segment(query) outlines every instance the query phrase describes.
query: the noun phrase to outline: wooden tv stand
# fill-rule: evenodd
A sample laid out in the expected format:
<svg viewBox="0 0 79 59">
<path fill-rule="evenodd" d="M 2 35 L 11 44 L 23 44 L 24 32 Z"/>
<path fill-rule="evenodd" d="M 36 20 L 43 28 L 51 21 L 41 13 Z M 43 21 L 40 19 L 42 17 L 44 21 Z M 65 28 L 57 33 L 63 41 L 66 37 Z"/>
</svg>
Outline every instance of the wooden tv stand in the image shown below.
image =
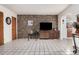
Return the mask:
<svg viewBox="0 0 79 59">
<path fill-rule="evenodd" d="M 59 37 L 59 31 L 57 30 L 49 30 L 47 31 L 40 31 L 40 39 L 58 39 Z"/>
</svg>

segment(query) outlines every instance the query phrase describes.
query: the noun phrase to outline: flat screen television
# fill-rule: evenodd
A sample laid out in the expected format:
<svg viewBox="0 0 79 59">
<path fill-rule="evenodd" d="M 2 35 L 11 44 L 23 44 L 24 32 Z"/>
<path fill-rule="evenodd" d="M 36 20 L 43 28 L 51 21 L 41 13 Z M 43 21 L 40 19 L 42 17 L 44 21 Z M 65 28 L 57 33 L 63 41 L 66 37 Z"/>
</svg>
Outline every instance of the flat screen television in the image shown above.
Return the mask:
<svg viewBox="0 0 79 59">
<path fill-rule="evenodd" d="M 40 25 L 40 30 L 52 30 L 52 23 L 50 22 L 41 22 Z"/>
</svg>

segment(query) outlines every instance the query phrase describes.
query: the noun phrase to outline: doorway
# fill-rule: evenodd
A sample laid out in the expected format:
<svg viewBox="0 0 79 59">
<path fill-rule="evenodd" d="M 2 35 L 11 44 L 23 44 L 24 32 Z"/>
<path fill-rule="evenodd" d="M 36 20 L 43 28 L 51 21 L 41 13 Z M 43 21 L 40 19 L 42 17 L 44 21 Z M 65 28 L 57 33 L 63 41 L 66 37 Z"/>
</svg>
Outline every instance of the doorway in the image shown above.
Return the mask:
<svg viewBox="0 0 79 59">
<path fill-rule="evenodd" d="M 3 27 L 3 14 L 4 13 L 0 12 L 0 45 L 3 45 L 4 43 L 4 39 L 3 32 L 4 34 Z"/>
<path fill-rule="evenodd" d="M 16 38 L 16 18 L 12 16 L 12 40 L 15 40 Z"/>
<path fill-rule="evenodd" d="M 67 37 L 72 37 L 72 23 L 70 22 L 66 24 L 67 26 Z"/>
</svg>

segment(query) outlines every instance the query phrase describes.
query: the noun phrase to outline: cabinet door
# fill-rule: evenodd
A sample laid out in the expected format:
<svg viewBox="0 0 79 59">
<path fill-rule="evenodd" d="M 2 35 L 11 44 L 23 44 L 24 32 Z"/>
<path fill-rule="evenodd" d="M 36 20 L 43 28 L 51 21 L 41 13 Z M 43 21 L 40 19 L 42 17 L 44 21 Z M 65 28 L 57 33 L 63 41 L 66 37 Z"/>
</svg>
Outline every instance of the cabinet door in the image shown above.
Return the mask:
<svg viewBox="0 0 79 59">
<path fill-rule="evenodd" d="M 49 31 L 40 31 L 40 38 L 49 38 Z"/>
<path fill-rule="evenodd" d="M 51 31 L 50 34 L 50 38 L 53 39 L 58 39 L 59 37 L 59 31 Z"/>
<path fill-rule="evenodd" d="M 51 31 L 50 33 L 50 37 L 51 39 L 55 39 L 55 35 L 56 36 L 54 31 Z"/>
</svg>

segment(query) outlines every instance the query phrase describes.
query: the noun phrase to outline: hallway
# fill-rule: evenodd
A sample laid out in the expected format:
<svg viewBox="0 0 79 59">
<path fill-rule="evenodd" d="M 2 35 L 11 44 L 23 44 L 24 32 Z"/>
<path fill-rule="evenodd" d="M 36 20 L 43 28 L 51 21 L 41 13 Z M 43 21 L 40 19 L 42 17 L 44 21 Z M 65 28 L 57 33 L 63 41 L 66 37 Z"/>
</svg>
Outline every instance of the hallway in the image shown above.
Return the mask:
<svg viewBox="0 0 79 59">
<path fill-rule="evenodd" d="M 18 39 L 16 40 L 11 41 L 13 42 L 9 42 L 4 45 L 0 46 L 0 54 L 3 55 L 67 55 L 68 54 L 73 55 L 72 48 L 72 43 L 71 42 L 73 41 L 69 40 L 55 40 L 57 39 L 51 40 L 52 39 L 48 40 L 38 40 L 40 39 L 36 40 L 30 39 L 29 41 L 26 39 Z"/>
</svg>

